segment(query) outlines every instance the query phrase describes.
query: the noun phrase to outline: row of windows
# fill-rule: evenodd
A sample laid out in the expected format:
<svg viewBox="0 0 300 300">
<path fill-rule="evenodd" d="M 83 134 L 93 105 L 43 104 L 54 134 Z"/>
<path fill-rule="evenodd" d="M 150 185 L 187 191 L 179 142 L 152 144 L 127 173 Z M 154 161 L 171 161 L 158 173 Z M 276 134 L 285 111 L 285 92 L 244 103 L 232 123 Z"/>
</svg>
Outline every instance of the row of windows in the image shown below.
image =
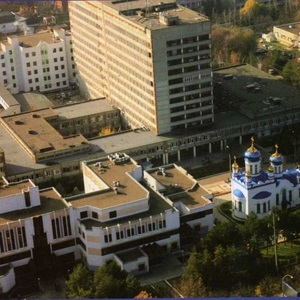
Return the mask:
<svg viewBox="0 0 300 300">
<path fill-rule="evenodd" d="M 27 241 L 26 237 L 25 228 L 23 225 L 22 227 L 18 227 L 7 230 L 0 231 L 0 253 L 4 253 L 5 252 L 22 248 L 27 247 Z"/>
<path fill-rule="evenodd" d="M 205 41 L 210 39 L 209 34 L 205 34 L 203 35 L 193 36 L 180 39 L 172 40 L 166 42 L 167 47 L 171 47 L 183 44 L 195 43 L 201 41 Z"/>
<path fill-rule="evenodd" d="M 55 239 L 63 238 L 64 237 L 69 236 L 72 234 L 70 221 L 70 217 L 68 216 L 59 216 L 61 217 L 57 217 L 51 220 L 52 226 L 52 231 L 54 240 Z"/>
<path fill-rule="evenodd" d="M 138 235 L 157 230 L 162 229 L 166 227 L 166 221 L 164 220 L 157 220 L 157 222 L 147 223 L 142 225 L 134 226 L 130 228 L 124 228 L 116 232 L 116 240 L 118 240 Z M 109 233 L 105 235 L 104 234 L 104 239 L 105 243 L 112 242 L 112 235 L 113 234 Z"/>
<path fill-rule="evenodd" d="M 176 69 L 169 70 L 168 73 L 169 76 L 181 74 L 183 73 L 196 72 L 200 70 L 208 69 L 211 68 L 210 63 L 205 63 L 203 64 L 196 65 L 185 67 L 184 67 Z"/>
</svg>

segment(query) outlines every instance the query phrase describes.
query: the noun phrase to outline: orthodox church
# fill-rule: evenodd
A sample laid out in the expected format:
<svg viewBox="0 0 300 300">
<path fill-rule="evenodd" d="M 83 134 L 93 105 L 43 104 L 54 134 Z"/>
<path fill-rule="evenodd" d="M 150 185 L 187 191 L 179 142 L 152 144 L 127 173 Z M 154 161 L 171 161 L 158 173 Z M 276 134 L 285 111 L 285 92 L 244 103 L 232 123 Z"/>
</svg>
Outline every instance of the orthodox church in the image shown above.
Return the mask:
<svg viewBox="0 0 300 300">
<path fill-rule="evenodd" d="M 275 145 L 275 153 L 270 156 L 270 165 L 267 171 L 262 171 L 262 159 L 261 152 L 254 147 L 254 138 L 251 138 L 251 145 L 244 154 L 245 170 L 241 172 L 235 158 L 232 165 L 231 184 L 232 208 L 234 216 L 241 219 L 245 219 L 253 211 L 260 219 L 268 215 L 273 206 L 280 209 L 287 207 L 294 207 L 300 205 L 300 168 L 287 170 L 283 170 L 284 157 L 278 151 L 278 145 Z"/>
</svg>

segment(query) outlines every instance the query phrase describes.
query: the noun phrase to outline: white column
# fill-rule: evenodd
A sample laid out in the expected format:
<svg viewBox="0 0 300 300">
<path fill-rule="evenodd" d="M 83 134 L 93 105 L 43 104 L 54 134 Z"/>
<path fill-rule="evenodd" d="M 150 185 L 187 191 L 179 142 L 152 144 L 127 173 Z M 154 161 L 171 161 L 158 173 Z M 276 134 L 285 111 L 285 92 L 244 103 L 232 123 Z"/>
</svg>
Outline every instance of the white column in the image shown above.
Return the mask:
<svg viewBox="0 0 300 300">
<path fill-rule="evenodd" d="M 196 147 L 195 145 L 193 148 L 193 156 L 196 157 L 197 156 Z"/>
<path fill-rule="evenodd" d="M 222 139 L 220 142 L 220 150 L 223 151 L 224 149 L 224 144 Z"/>
<path fill-rule="evenodd" d="M 239 144 L 242 145 L 242 135 L 240 135 L 239 138 Z"/>
<path fill-rule="evenodd" d="M 178 161 L 181 161 L 180 148 L 177 153 L 178 155 Z"/>
<path fill-rule="evenodd" d="M 212 145 L 213 144 L 209 143 L 209 153 L 212 153 Z"/>
</svg>

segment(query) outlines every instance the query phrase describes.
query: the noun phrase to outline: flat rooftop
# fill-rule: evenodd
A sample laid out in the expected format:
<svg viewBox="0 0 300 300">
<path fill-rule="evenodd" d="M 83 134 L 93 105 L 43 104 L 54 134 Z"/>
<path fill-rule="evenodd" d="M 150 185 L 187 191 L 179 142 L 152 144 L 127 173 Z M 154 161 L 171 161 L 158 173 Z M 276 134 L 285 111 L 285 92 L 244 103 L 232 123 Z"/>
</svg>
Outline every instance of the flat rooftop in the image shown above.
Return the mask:
<svg viewBox="0 0 300 300">
<path fill-rule="evenodd" d="M 45 42 L 49 44 L 57 43 L 57 42 L 61 43 L 61 40 L 53 38 L 53 34 L 50 32 L 44 32 L 40 33 L 32 34 L 28 35 L 18 36 L 20 46 L 25 48 L 30 47 L 35 47 L 41 42 Z"/>
<path fill-rule="evenodd" d="M 71 147 L 75 147 L 84 144 L 88 144 L 87 140 L 81 135 L 78 135 L 65 138 L 49 124 L 46 120 L 46 118 L 57 116 L 52 109 L 48 108 L 32 112 L 25 113 L 11 116 L 3 117 L 2 120 L 9 129 L 13 131 L 16 136 L 35 154 L 44 152 L 49 151 L 55 151 L 67 149 Z"/>
<path fill-rule="evenodd" d="M 70 105 L 58 107 L 53 109 L 59 116 L 59 117 L 63 117 L 69 119 L 70 119 L 91 115 L 101 113 L 112 110 L 114 110 L 118 111 L 117 108 L 113 108 L 113 107 L 109 101 L 105 98 L 100 98 L 102 99 L 97 99 L 88 101 L 75 103 Z"/>
<path fill-rule="evenodd" d="M 83 220 L 80 222 L 83 224 L 89 229 L 90 229 L 94 226 L 95 227 L 103 227 L 101 228 L 107 227 L 114 226 L 117 224 L 121 224 L 135 221 L 139 219 L 148 218 L 151 216 L 153 216 L 157 215 L 161 213 L 165 213 L 166 210 L 174 210 L 174 208 L 169 204 L 159 195 L 155 193 L 150 189 L 147 186 L 143 185 L 149 192 L 150 193 L 149 204 L 149 210 L 141 213 L 134 214 L 121 218 L 120 218 L 105 222 L 101 222 L 93 219 L 89 219 Z"/>
<path fill-rule="evenodd" d="M 207 17 L 192 10 L 186 8 L 182 6 L 177 5 L 175 1 L 173 0 L 160 1 L 160 0 L 149 1 L 147 8 L 144 0 L 130 0 L 126 1 L 122 0 L 115 0 L 111 1 L 106 1 L 102 3 L 107 6 L 111 7 L 130 20 L 143 27 L 151 30 L 162 29 L 169 27 L 168 25 L 164 24 L 159 20 L 162 13 L 165 17 L 178 19 L 177 26 L 210 21 Z M 144 12 L 144 15 L 139 14 L 138 11 Z"/>
<path fill-rule="evenodd" d="M 3 84 L 0 84 L 0 97 L 6 102 L 8 106 L 12 106 L 19 105 L 18 101 L 15 98 L 7 89 Z"/>
<path fill-rule="evenodd" d="M 252 119 L 255 119 L 259 117 L 275 115 L 280 113 L 300 109 L 300 104 L 299 100 L 300 96 L 300 90 L 289 85 L 277 78 L 250 65 L 242 65 L 238 66 L 215 70 L 214 73 L 214 78 L 215 84 L 221 85 L 221 87 L 229 93 L 229 96 L 225 96 L 229 106 L 234 108 L 244 115 Z"/>
<path fill-rule="evenodd" d="M 149 144 L 149 149 L 153 143 L 153 145 L 158 143 L 170 140 L 170 137 L 164 136 L 157 136 L 150 131 L 138 130 L 128 132 L 110 136 L 103 137 L 90 141 L 92 148 L 97 147 L 103 149 L 107 153 L 124 152 L 126 149 L 126 153 L 130 156 L 131 148 L 134 152 L 134 148 L 138 148 Z"/>
<path fill-rule="evenodd" d="M 27 180 L 21 182 L 9 184 L 10 185 L 3 184 L 2 180 L 1 182 L 0 191 L 0 200 L 1 202 L 1 198 L 4 197 L 14 194 L 18 194 L 22 193 L 23 190 L 29 190 L 27 189 L 35 186 L 31 181 Z"/>
<path fill-rule="evenodd" d="M 181 170 L 174 166 L 170 167 L 164 169 L 165 177 L 161 172 L 157 172 L 157 169 L 152 170 L 148 173 L 156 179 L 159 183 L 165 187 L 164 195 L 168 197 L 171 201 L 175 202 L 179 201 L 188 207 L 191 208 L 204 205 L 209 203 L 211 203 L 202 196 L 208 195 L 208 192 L 198 185 L 198 183 L 190 178 L 187 174 L 184 174 Z"/>
<path fill-rule="evenodd" d="M 64 201 L 54 189 L 50 188 L 50 189 L 40 191 L 41 205 L 35 207 L 19 210 L 15 210 L 15 211 L 3 214 L 0 215 L 0 225 L 9 222 L 17 221 L 20 219 L 24 219 L 32 217 L 36 217 L 44 214 L 63 209 L 67 207 Z"/>
<path fill-rule="evenodd" d="M 299 36 L 300 28 L 300 22 L 298 23 L 292 23 L 280 25 L 274 26 L 274 27 L 282 29 L 286 31 L 295 35 Z"/>
<path fill-rule="evenodd" d="M 85 206 L 91 206 L 97 208 L 102 209 L 119 206 L 120 205 L 138 201 L 144 199 L 148 197 L 148 191 L 146 190 L 137 182 L 130 176 L 125 173 L 130 172 L 135 169 L 135 165 L 130 161 L 115 165 L 111 161 L 107 159 L 108 160 L 101 160 L 102 164 L 102 168 L 94 165 L 94 162 L 89 164 L 88 163 L 88 167 L 103 181 L 109 186 L 110 190 L 106 191 L 99 191 L 99 193 L 94 193 L 91 195 L 87 194 L 83 195 L 78 199 L 73 199 L 67 200 L 73 206 L 77 208 Z M 114 186 L 113 181 L 119 181 L 118 194 L 113 190 Z"/>
</svg>

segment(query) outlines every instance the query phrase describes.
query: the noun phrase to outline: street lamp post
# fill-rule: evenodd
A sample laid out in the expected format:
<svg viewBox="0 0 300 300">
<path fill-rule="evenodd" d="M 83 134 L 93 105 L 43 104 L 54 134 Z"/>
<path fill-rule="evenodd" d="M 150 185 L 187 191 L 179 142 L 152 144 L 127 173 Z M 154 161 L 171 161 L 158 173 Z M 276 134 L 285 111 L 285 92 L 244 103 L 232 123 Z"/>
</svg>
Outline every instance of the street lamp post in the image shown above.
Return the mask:
<svg viewBox="0 0 300 300">
<path fill-rule="evenodd" d="M 287 274 L 283 276 L 282 279 L 282 297 L 284 297 L 284 288 L 285 280 L 288 276 L 290 279 L 293 279 L 293 276 L 288 274 Z"/>
<path fill-rule="evenodd" d="M 226 149 L 228 152 L 229 167 L 229 176 L 228 180 L 230 183 L 231 179 L 231 157 L 230 148 L 227 144 Z"/>
<path fill-rule="evenodd" d="M 292 131 L 293 137 L 293 147 L 294 145 L 293 149 L 294 147 L 293 152 L 293 156 L 294 164 L 296 164 L 296 144 L 295 131 L 294 130 Z"/>
<path fill-rule="evenodd" d="M 274 248 L 275 264 L 276 271 L 278 272 L 278 267 L 277 250 L 277 245 L 276 230 L 275 219 L 275 215 L 274 206 L 270 212 L 272 216 L 272 222 L 273 232 Z"/>
</svg>

